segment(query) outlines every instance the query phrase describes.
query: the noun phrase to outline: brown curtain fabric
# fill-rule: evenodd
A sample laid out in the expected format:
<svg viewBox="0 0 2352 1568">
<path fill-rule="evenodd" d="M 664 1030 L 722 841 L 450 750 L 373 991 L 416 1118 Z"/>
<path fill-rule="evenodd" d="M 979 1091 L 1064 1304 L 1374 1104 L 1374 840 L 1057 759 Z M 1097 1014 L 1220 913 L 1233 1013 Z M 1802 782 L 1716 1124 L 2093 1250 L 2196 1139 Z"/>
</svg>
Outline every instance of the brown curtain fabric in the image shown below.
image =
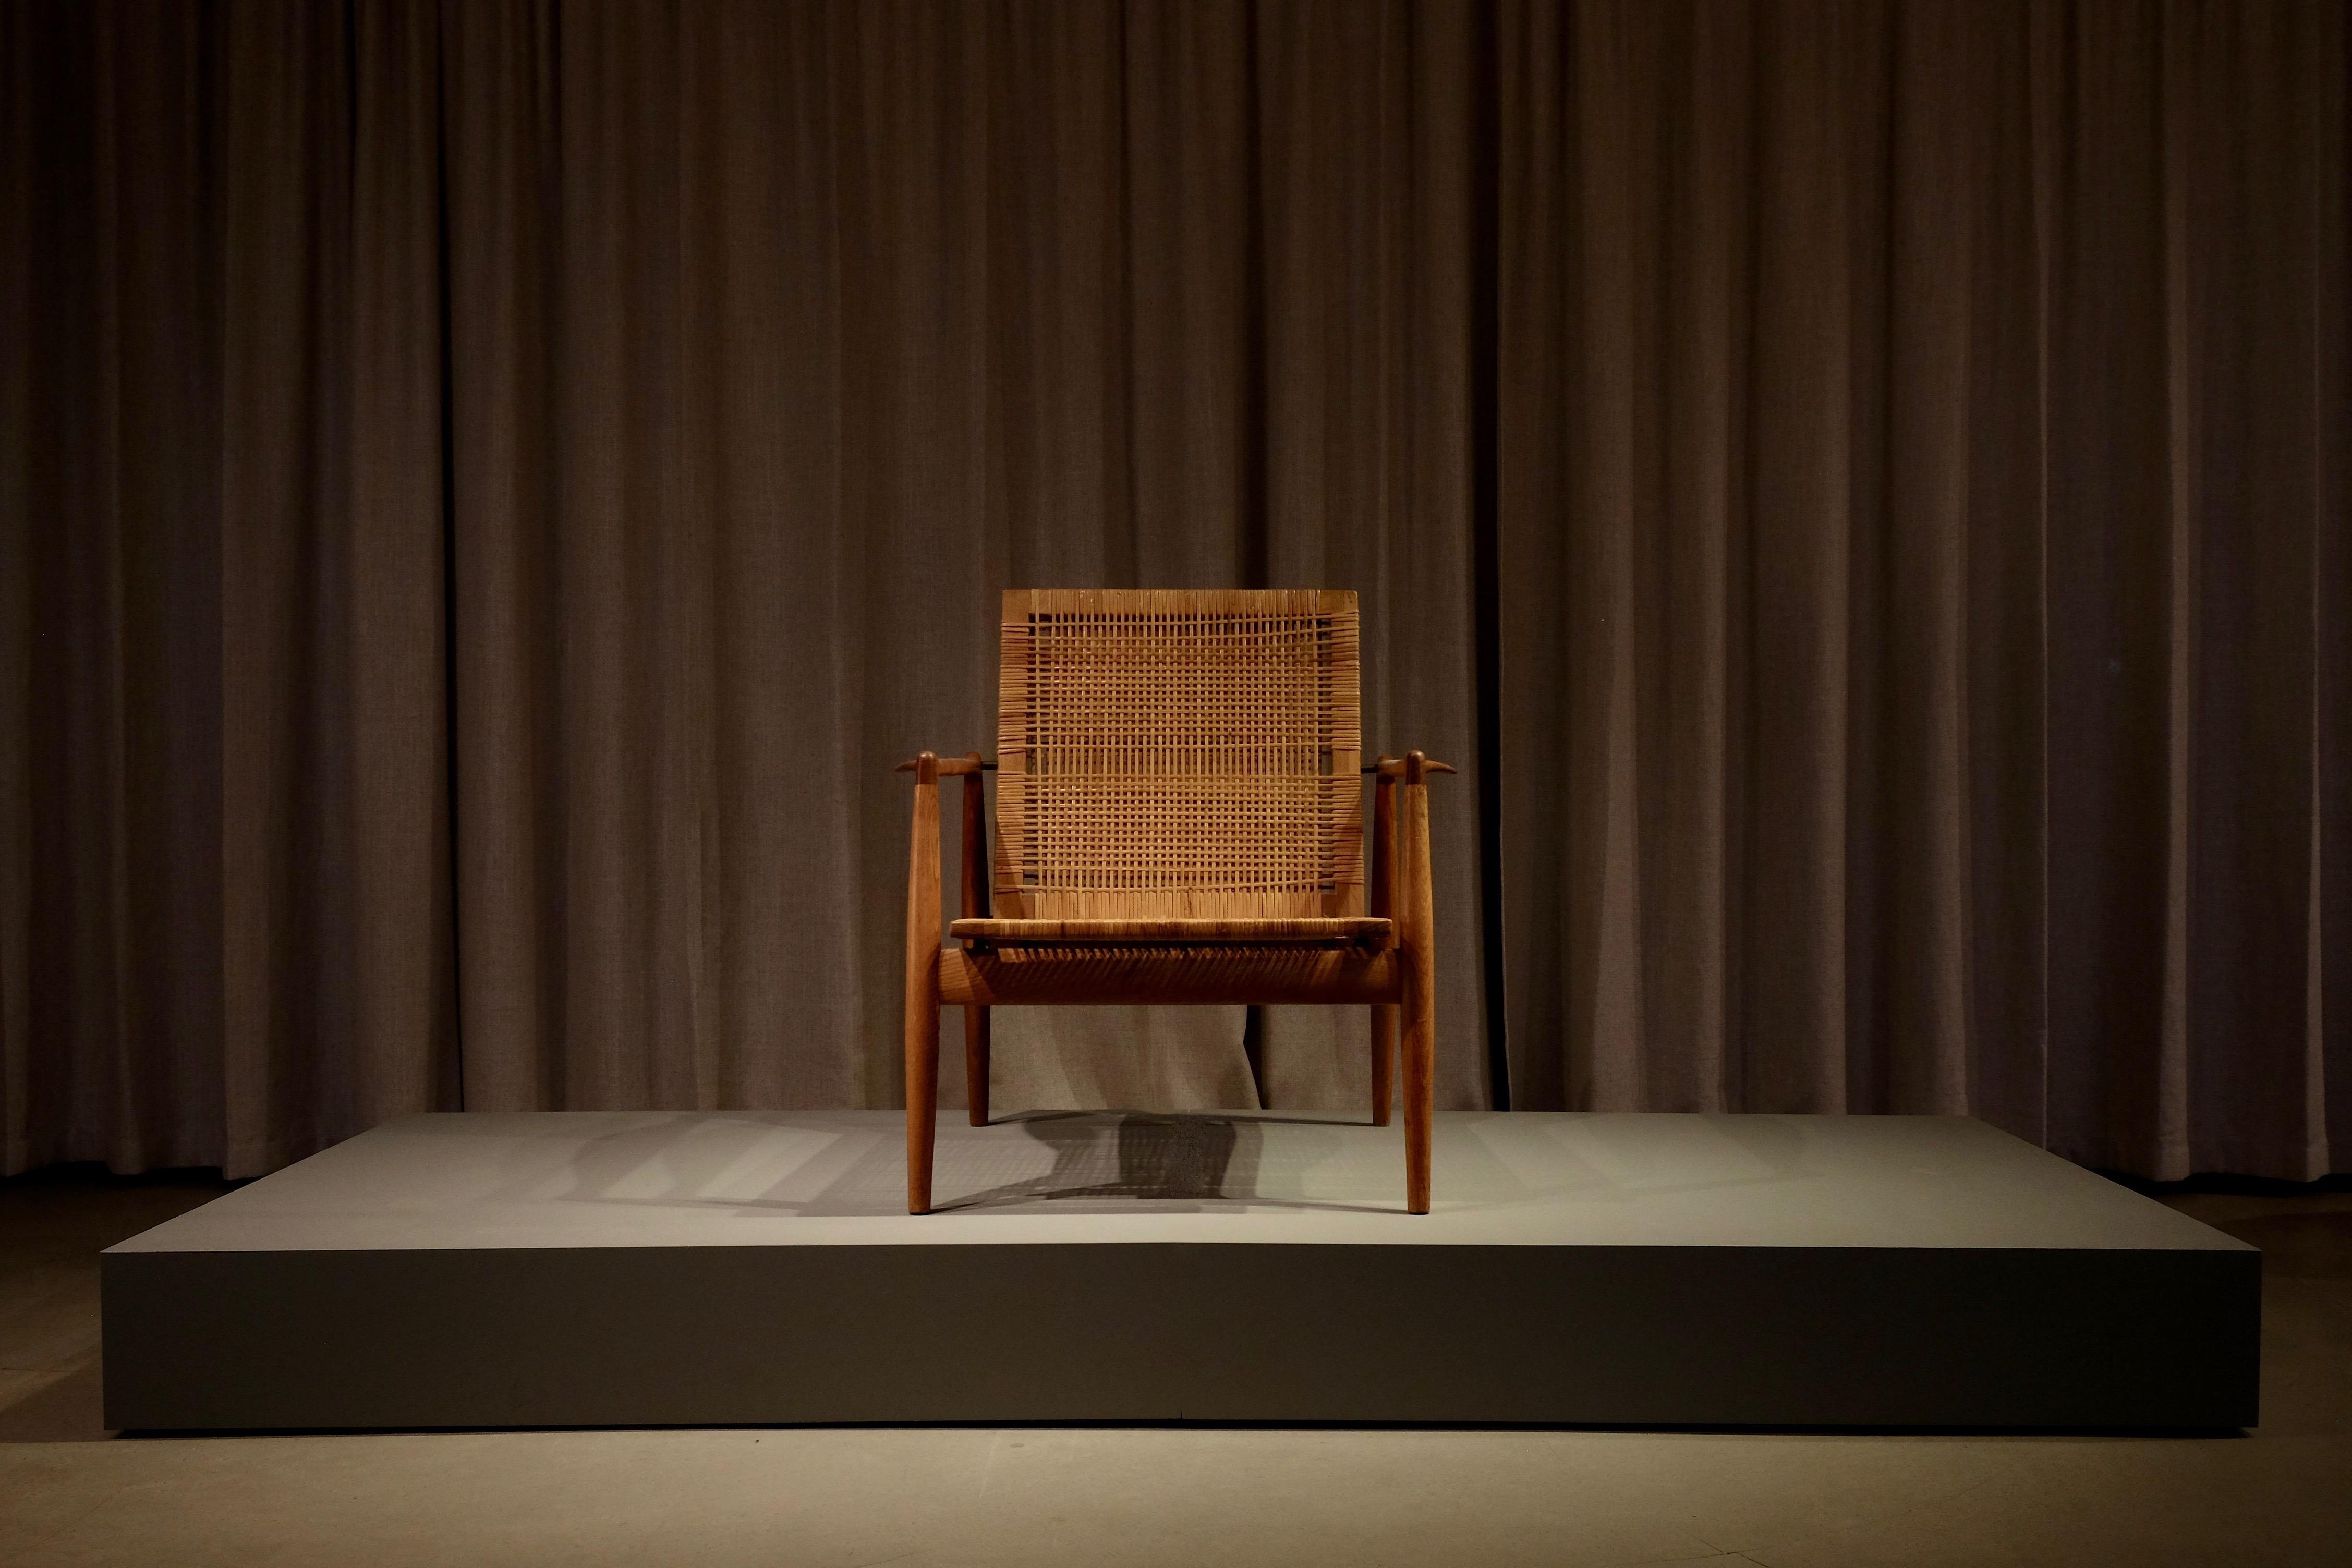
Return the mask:
<svg viewBox="0 0 2352 1568">
<path fill-rule="evenodd" d="M 2352 553 L 2347 491 L 2346 13 L 2337 5 L 1966 5 L 1528 7 L 1503 26 L 1499 395 L 1503 907 L 1511 1065 L 1521 1103 L 1618 1108 L 1971 1112 L 2087 1162 L 2170 1176 L 2217 1168 L 2305 1178 L 2352 1164 Z"/>
<path fill-rule="evenodd" d="M 23 5 L 0 20 L 0 1124 L 7 1169 L 65 1157 L 261 1170 L 410 1109 L 896 1103 L 906 755 L 992 747 L 995 594 L 1006 585 L 1349 586 L 1364 595 L 1367 742 L 1461 763 L 1438 791 L 1442 1102 L 1600 1108 L 1968 1111 L 2095 1164 L 2312 1176 L 2352 1149 L 2352 544 L 2344 10 L 2333 5 L 1076 4 Z M 1040 1009 L 1001 1016 L 997 1103 L 1353 1108 L 1367 1092 L 1360 1013 Z"/>
</svg>

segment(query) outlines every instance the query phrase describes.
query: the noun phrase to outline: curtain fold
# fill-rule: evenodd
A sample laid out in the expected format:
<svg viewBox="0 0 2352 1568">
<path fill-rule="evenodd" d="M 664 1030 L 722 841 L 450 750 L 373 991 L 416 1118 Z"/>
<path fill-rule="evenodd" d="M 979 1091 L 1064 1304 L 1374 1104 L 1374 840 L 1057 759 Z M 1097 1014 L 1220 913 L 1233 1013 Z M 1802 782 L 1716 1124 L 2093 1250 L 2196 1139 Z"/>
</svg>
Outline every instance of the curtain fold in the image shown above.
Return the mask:
<svg viewBox="0 0 2352 1568">
<path fill-rule="evenodd" d="M 1367 745 L 1423 748 L 1465 768 L 1436 786 L 1442 1104 L 1555 1108 L 1969 1113 L 2100 1166 L 2310 1177 L 2352 1161 L 2352 626 L 2346 14 L 2332 4 L 1429 3 L 291 4 L 208 6 L 16 6 L 0 22 L 0 1159 L 268 1169 L 406 1110 L 895 1104 L 907 790 L 889 767 L 919 748 L 993 750 L 996 595 L 1007 585 L 1342 586 L 1363 594 Z M 1370 1078 L 1360 1010 L 1008 1009 L 997 1027 L 997 1106 L 1359 1107 Z"/>
</svg>

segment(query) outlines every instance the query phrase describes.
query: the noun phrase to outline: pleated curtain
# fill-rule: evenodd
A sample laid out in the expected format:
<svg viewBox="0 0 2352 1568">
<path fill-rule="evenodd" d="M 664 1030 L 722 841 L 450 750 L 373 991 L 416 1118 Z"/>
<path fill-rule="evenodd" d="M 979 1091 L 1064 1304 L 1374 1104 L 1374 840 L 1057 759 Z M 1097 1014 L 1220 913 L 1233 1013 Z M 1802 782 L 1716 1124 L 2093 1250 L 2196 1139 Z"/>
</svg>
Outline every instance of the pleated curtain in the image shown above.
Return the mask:
<svg viewBox="0 0 2352 1568">
<path fill-rule="evenodd" d="M 581 4 L 26 5 L 0 10 L 0 1124 L 8 1171 L 65 1158 L 262 1171 L 415 1109 L 894 1106 L 909 755 L 993 750 L 997 596 L 1005 586 L 1344 586 L 1363 596 L 1367 746 L 1423 748 L 1463 768 L 1434 787 L 1444 1106 L 1973 1113 L 2084 1162 L 2168 1177 L 2213 1168 L 2302 1178 L 2352 1165 L 2352 537 L 2345 8 L 2332 4 Z M 1370 1077 L 1360 1010 L 1179 1009 L 1001 1013 L 995 1103 L 1361 1113 Z M 950 1013 L 946 1099 L 962 1092 Z"/>
</svg>

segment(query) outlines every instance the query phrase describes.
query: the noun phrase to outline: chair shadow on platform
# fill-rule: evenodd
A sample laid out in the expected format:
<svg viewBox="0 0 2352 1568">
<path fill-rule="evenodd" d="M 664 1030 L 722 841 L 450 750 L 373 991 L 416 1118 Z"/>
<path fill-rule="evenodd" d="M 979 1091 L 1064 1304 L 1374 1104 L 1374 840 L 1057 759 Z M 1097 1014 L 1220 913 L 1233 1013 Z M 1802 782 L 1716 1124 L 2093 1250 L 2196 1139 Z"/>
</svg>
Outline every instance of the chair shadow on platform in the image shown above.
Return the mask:
<svg viewBox="0 0 2352 1568">
<path fill-rule="evenodd" d="M 998 1116 L 989 1130 L 941 1140 L 938 1211 L 964 1213 L 1115 1212 L 1144 1204 L 1160 1212 L 1243 1207 L 1325 1212 L 1395 1212 L 1395 1185 L 1386 1152 L 1363 1145 L 1364 1124 L 1352 1118 L 1250 1113 L 1034 1111 Z M 902 1212 L 905 1153 L 898 1136 L 796 1127 L 775 1113 L 661 1113 L 585 1140 L 552 1169 L 520 1176 L 499 1197 L 758 1216 L 856 1217 Z M 1692 1117 L 1675 1126 L 1664 1160 L 1654 1126 L 1629 1144 L 1608 1117 L 1536 1139 L 1494 1144 L 1481 1125 L 1447 1148 L 1454 1195 L 1442 1207 L 1457 1210 L 1548 1202 L 1609 1205 L 1794 1180 L 1807 1174 L 1802 1137 L 1778 1117 Z M 770 1147 L 778 1137 L 810 1141 L 796 1154 Z"/>
<path fill-rule="evenodd" d="M 1271 1205 L 1323 1211 L 1385 1211 L 1390 1206 L 1375 1201 L 1358 1203 L 1308 1197 L 1299 1176 L 1340 1152 L 1342 1123 L 1317 1119 L 1122 1113 L 1114 1121 L 1098 1113 L 1034 1113 L 1001 1120 L 1050 1150 L 1054 1163 L 1048 1170 L 939 1202 L 939 1211 L 965 1211 L 1045 1202 L 1119 1207 L 1132 1202 Z M 1281 1139 L 1278 1162 L 1269 1166 L 1265 1124 L 1277 1120 L 1297 1130 Z"/>
<path fill-rule="evenodd" d="M 1345 1134 L 1362 1123 L 1317 1117 L 1086 1112 L 1013 1113 L 994 1121 L 995 1134 L 943 1144 L 941 1212 L 1034 1212 L 1036 1205 L 1112 1212 L 1142 1202 L 1156 1207 L 1246 1205 L 1337 1212 L 1392 1210 L 1385 1160 L 1356 1202 L 1350 1187 Z M 764 1117 L 680 1113 L 599 1134 L 570 1153 L 559 1176 L 561 1201 L 629 1207 L 817 1218 L 897 1214 L 903 1201 L 904 1152 L 898 1139 L 834 1139 L 783 1174 L 728 1193 L 773 1122 Z M 545 1196 L 550 1172 L 518 1180 L 503 1197 L 521 1201 Z M 1308 1172 L 1318 1171 L 1325 1192 L 1309 1196 Z M 678 1124 L 691 1123 L 700 1135 L 679 1136 Z M 1267 1124 L 1284 1128 L 1269 1147 Z"/>
</svg>

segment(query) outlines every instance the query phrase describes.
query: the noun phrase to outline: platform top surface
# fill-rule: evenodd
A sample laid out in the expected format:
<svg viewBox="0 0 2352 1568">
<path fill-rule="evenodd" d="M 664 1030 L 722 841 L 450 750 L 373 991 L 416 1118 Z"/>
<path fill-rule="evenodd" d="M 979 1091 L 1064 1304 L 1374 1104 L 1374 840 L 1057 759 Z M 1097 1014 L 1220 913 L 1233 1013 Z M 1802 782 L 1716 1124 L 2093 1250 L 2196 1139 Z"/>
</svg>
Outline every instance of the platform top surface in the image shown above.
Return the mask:
<svg viewBox="0 0 2352 1568">
<path fill-rule="evenodd" d="M 982 1129 L 940 1121 L 933 1216 L 904 1214 L 904 1122 L 894 1112 L 426 1113 L 386 1124 L 120 1244 L 112 1252 L 585 1247 L 1188 1242 L 1326 1244 L 2018 1248 L 2245 1250 L 2244 1244 L 1983 1124 L 1958 1117 L 1458 1113 L 1439 1115 L 1434 1135 L 1434 1213 L 1404 1215 L 1400 1130 L 1265 1113 L 1034 1113 Z"/>
</svg>

